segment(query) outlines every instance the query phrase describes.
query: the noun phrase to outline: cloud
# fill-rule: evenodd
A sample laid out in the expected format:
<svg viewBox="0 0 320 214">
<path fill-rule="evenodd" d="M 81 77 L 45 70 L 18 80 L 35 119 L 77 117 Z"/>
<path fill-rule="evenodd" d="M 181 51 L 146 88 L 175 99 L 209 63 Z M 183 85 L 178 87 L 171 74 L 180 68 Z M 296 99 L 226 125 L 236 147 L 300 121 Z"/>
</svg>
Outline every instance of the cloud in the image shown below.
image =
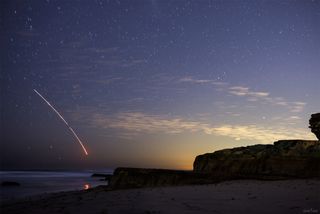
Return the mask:
<svg viewBox="0 0 320 214">
<path fill-rule="evenodd" d="M 237 96 L 244 96 L 248 95 L 249 91 L 249 88 L 245 87 L 237 86 L 233 87 L 230 87 L 229 93 Z"/>
<path fill-rule="evenodd" d="M 248 87 L 236 86 L 232 86 L 234 87 L 229 87 L 229 93 L 238 96 L 251 96 L 257 98 L 264 98 L 269 96 L 269 93 L 267 92 L 261 92 L 251 91 Z"/>
<path fill-rule="evenodd" d="M 185 77 L 180 79 L 177 81 L 181 83 L 200 84 L 210 84 L 214 86 L 217 91 L 223 91 L 234 96 L 244 97 L 247 101 L 254 102 L 259 102 L 263 104 L 267 103 L 272 105 L 285 107 L 285 108 L 289 109 L 290 112 L 294 113 L 298 113 L 303 111 L 306 104 L 305 102 L 292 102 L 288 101 L 284 98 L 271 96 L 270 92 L 264 91 L 255 91 L 249 88 L 250 87 L 240 86 L 233 86 L 228 83 L 210 79 L 196 79 L 192 77 Z"/>
<path fill-rule="evenodd" d="M 290 120 L 301 120 L 301 117 L 297 116 L 291 116 L 287 119 Z"/>
<path fill-rule="evenodd" d="M 253 102 L 257 102 L 257 101 L 269 103 L 269 104 L 274 105 L 282 106 L 288 108 L 290 112 L 294 113 L 298 113 L 303 111 L 306 104 L 307 103 L 301 102 L 290 102 L 281 97 L 272 97 L 269 92 L 254 91 L 247 87 L 238 86 L 228 87 L 228 92 L 233 95 L 238 96 L 247 97 L 247 100 Z"/>
<path fill-rule="evenodd" d="M 296 113 L 303 111 L 303 110 L 306 105 L 306 103 L 302 102 L 296 102 L 292 103 L 294 104 L 292 107 L 291 112 Z"/>
<path fill-rule="evenodd" d="M 197 132 L 203 134 L 228 137 L 232 138 L 235 140 L 248 140 L 257 141 L 257 143 L 271 143 L 277 140 L 284 139 L 305 139 L 306 137 L 313 138 L 313 135 L 301 129 L 290 128 L 286 126 L 278 127 L 267 127 L 255 125 L 232 125 L 228 124 L 214 125 L 201 121 L 187 120 L 181 117 L 170 117 L 166 116 L 145 114 L 140 112 L 123 112 L 109 117 L 103 114 L 95 114 L 90 119 L 90 124 L 96 128 L 113 129 L 121 130 L 119 137 L 123 135 L 126 139 L 130 138 L 128 136 L 134 137 L 138 135 L 149 134 L 171 134 L 193 133 Z"/>
<path fill-rule="evenodd" d="M 312 138 L 314 137 L 311 134 L 307 133 L 303 130 L 297 129 L 290 129 L 283 127 L 271 128 L 254 125 L 223 125 L 219 126 L 206 129 L 205 132 L 208 134 L 212 134 L 234 138 L 236 140 L 242 139 L 245 140 L 252 140 L 257 141 L 263 143 L 269 143 L 273 142 L 277 140 L 286 139 L 303 139 L 307 137 Z"/>
<path fill-rule="evenodd" d="M 186 121 L 181 118 L 173 118 L 173 119 L 162 117 L 155 115 L 149 115 L 138 112 L 123 112 L 125 113 L 120 113 L 111 118 L 106 117 L 102 114 L 95 114 L 93 119 L 91 122 L 95 125 L 99 127 L 121 129 L 126 130 L 134 132 L 149 133 L 153 133 L 162 132 L 170 134 L 175 134 L 185 132 L 183 131 L 194 132 L 199 131 L 201 126 L 203 126 L 203 124 L 199 122 L 190 121 Z"/>
<path fill-rule="evenodd" d="M 227 83 L 220 81 L 217 80 L 219 79 L 214 80 L 210 79 L 195 79 L 191 77 L 183 77 L 185 78 L 181 78 L 177 81 L 181 83 L 186 83 L 203 84 L 210 84 L 218 86 L 222 86 L 227 85 Z"/>
<path fill-rule="evenodd" d="M 251 92 L 251 94 L 250 95 L 258 97 L 268 97 L 269 95 L 269 93 L 267 92 Z"/>
<path fill-rule="evenodd" d="M 208 80 L 194 79 L 190 77 L 186 77 L 182 78 L 178 81 L 181 82 L 186 82 L 197 83 L 201 83 L 199 84 L 204 83 L 209 83 L 213 80 Z"/>
</svg>

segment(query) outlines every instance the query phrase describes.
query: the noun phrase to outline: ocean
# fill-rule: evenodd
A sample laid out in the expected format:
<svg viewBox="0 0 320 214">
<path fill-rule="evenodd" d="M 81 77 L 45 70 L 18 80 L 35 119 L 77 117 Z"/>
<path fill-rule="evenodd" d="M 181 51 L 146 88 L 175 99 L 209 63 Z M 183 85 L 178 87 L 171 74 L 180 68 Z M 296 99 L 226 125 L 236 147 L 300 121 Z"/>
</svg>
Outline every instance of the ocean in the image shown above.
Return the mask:
<svg viewBox="0 0 320 214">
<path fill-rule="evenodd" d="M 112 174 L 114 170 L 105 170 L 103 171 L 96 171 L 92 172 L 86 171 L 73 172 L 67 171 L 0 171 L 0 182 L 7 181 L 11 181 L 18 182 L 21 186 L 0 186 L 0 201 L 3 201 L 11 199 L 16 199 L 39 194 L 66 191 L 79 190 L 91 188 L 95 187 L 99 185 L 108 185 L 107 181 L 101 181 L 102 177 L 90 177 L 94 173 Z"/>
</svg>

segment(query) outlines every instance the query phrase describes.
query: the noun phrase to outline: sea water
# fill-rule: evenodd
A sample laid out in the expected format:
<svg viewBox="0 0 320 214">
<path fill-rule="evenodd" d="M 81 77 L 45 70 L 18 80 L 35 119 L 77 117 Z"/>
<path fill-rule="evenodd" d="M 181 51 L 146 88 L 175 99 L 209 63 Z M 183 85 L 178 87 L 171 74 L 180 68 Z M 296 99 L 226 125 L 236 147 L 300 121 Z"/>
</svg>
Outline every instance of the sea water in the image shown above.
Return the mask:
<svg viewBox="0 0 320 214">
<path fill-rule="evenodd" d="M 18 182 L 21 186 L 0 186 L 0 201 L 4 201 L 10 199 L 16 199 L 39 194 L 66 191 L 78 190 L 87 189 L 101 185 L 107 185 L 107 181 L 102 181 L 100 177 L 90 177 L 94 173 L 87 171 L 81 172 L 59 171 L 0 171 L 0 182 L 9 181 Z M 96 172 L 106 174 L 112 174 L 113 170 L 106 170 L 102 171 L 94 171 Z"/>
</svg>

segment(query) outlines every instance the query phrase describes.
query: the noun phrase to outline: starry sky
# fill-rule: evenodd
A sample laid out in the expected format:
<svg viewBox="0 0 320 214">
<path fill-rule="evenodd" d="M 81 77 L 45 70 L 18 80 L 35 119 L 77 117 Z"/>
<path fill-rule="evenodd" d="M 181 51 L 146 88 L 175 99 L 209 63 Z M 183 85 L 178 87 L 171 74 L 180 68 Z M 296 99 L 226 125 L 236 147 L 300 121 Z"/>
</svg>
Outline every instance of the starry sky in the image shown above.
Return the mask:
<svg viewBox="0 0 320 214">
<path fill-rule="evenodd" d="M 310 114 L 320 111 L 319 93 L 320 89 L 320 1 L 263 1 L 239 0 L 217 1 L 153 0 L 101 1 L 2 0 L 1 5 L 1 77 L 1 169 L 100 169 L 121 166 L 186 169 L 191 169 L 195 156 L 220 149 L 247 145 L 272 143 L 280 139 L 316 139 L 307 127 Z M 81 138 L 89 153 L 86 157 L 78 143 L 63 122 L 33 90 L 37 90 L 59 111 Z"/>
</svg>

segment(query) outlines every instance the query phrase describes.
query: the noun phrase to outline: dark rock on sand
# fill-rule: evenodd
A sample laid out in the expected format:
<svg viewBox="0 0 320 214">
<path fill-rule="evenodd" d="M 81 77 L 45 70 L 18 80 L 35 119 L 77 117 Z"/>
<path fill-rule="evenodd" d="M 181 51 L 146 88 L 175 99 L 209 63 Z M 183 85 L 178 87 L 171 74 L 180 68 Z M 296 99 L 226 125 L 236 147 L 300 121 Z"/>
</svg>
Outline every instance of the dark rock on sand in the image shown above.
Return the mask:
<svg viewBox="0 0 320 214">
<path fill-rule="evenodd" d="M 20 186 L 20 183 L 12 181 L 3 181 L 1 184 L 1 186 L 6 187 Z"/>
<path fill-rule="evenodd" d="M 98 177 L 103 179 L 100 179 L 100 181 L 110 181 L 110 180 L 112 176 L 112 175 L 109 174 L 95 173 L 90 176 L 92 177 Z"/>
<path fill-rule="evenodd" d="M 147 187 L 164 186 L 171 186 L 193 184 L 199 184 L 212 183 L 214 179 L 208 175 L 203 173 L 196 173 L 192 171 L 173 170 L 163 169 L 154 169 L 132 168 L 124 168 L 120 167 L 115 170 L 110 182 L 110 187 L 114 189 Z"/>
<path fill-rule="evenodd" d="M 194 162 L 194 171 L 197 172 L 207 173 L 217 177 L 232 178 L 286 178 L 290 177 L 299 178 L 303 178 L 320 177 L 320 145 L 319 141 L 289 140 L 282 140 L 274 143 L 274 145 L 258 145 L 222 150 L 197 156 Z"/>
<path fill-rule="evenodd" d="M 310 119 L 309 122 L 309 126 L 310 124 L 309 128 L 311 128 L 311 132 L 313 132 L 320 141 L 320 113 L 315 113 L 317 114 L 312 114 Z"/>
<path fill-rule="evenodd" d="M 99 173 L 95 173 L 90 176 L 92 177 L 105 177 L 110 175 Z"/>
</svg>

